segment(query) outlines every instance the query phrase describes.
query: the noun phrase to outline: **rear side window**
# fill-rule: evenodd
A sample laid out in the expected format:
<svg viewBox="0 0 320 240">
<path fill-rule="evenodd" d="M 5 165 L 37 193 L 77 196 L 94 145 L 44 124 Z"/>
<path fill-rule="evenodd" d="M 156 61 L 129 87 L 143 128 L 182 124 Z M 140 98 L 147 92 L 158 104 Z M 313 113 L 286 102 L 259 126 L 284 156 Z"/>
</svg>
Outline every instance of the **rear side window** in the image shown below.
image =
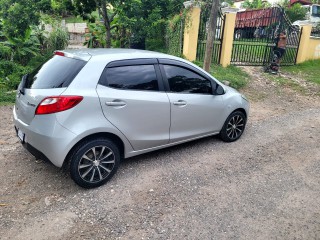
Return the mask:
<svg viewBox="0 0 320 240">
<path fill-rule="evenodd" d="M 69 85 L 80 71 L 85 65 L 86 61 L 65 57 L 59 56 L 55 56 L 36 69 L 27 76 L 25 88 L 36 89 L 44 89 L 59 88 L 68 87 Z"/>
<path fill-rule="evenodd" d="M 158 91 L 159 89 L 157 78 L 155 70 L 154 65 L 134 65 L 132 66 L 122 66 L 118 67 L 106 68 L 99 82 L 102 85 L 118 89 L 144 90 Z"/>
</svg>

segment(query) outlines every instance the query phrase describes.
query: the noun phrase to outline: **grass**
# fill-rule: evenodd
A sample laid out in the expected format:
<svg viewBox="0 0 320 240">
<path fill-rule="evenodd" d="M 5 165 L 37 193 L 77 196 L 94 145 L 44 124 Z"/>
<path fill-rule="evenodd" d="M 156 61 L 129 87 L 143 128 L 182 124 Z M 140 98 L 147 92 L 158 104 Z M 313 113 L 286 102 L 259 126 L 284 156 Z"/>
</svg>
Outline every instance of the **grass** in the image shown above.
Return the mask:
<svg viewBox="0 0 320 240">
<path fill-rule="evenodd" d="M 267 73 L 265 73 L 266 77 L 271 80 L 275 82 L 278 86 L 283 87 L 288 87 L 294 90 L 304 94 L 306 91 L 306 89 L 298 83 L 292 80 L 285 77 L 280 76 L 278 75 L 274 75 Z"/>
<path fill-rule="evenodd" d="M 225 68 L 219 65 L 212 65 L 211 68 L 210 73 L 216 78 L 221 81 L 226 81 L 230 82 L 230 86 L 236 89 L 239 89 L 247 85 L 248 81 L 251 77 L 245 72 L 239 68 L 234 66 L 229 66 Z"/>
<path fill-rule="evenodd" d="M 4 89 L 0 89 L 0 105 L 12 105 L 15 101 L 16 94 L 15 91 L 8 91 Z"/>
<path fill-rule="evenodd" d="M 225 68 L 219 65 L 213 64 L 215 65 L 212 65 L 210 70 L 210 74 L 220 81 L 223 82 L 228 81 L 230 86 L 236 89 L 238 89 L 242 88 L 247 85 L 248 81 L 250 80 L 250 76 L 245 72 L 241 69 L 235 66 L 231 66 L 231 65 Z M 196 61 L 195 64 L 201 67 L 203 66 L 203 62 Z"/>
<path fill-rule="evenodd" d="M 288 67 L 283 67 L 282 70 L 291 74 L 299 76 L 299 77 L 307 80 L 308 81 L 318 84 L 320 84 L 320 59 L 316 60 L 313 60 L 307 61 L 303 63 Z"/>
</svg>

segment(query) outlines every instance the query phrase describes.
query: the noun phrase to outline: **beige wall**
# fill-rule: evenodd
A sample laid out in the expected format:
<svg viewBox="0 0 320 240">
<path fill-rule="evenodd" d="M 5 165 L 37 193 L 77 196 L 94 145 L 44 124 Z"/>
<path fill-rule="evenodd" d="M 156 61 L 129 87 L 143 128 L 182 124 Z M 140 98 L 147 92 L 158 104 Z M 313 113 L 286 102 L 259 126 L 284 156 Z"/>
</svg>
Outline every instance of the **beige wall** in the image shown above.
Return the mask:
<svg viewBox="0 0 320 240">
<path fill-rule="evenodd" d="M 223 35 L 223 39 L 221 48 L 221 52 L 220 63 L 223 67 L 227 67 L 230 64 L 232 52 L 233 42 L 234 32 L 236 16 L 236 13 L 226 13 L 225 16 L 225 25 L 223 31 L 224 31 Z"/>
<path fill-rule="evenodd" d="M 297 58 L 297 62 L 298 64 L 308 60 L 320 59 L 320 38 L 310 37 L 312 26 L 313 25 L 306 25 L 302 27 L 302 32 L 298 53 Z"/>
<path fill-rule="evenodd" d="M 187 21 L 185 25 L 184 34 L 183 50 L 183 54 L 189 61 L 193 61 L 196 60 L 197 47 L 200 18 L 200 13 L 201 9 L 197 5 L 192 7 L 188 9 L 188 14 Z"/>
<path fill-rule="evenodd" d="M 306 60 L 319 59 L 320 59 L 320 38 L 318 38 L 310 37 L 309 41 L 307 54 L 306 59 Z"/>
</svg>

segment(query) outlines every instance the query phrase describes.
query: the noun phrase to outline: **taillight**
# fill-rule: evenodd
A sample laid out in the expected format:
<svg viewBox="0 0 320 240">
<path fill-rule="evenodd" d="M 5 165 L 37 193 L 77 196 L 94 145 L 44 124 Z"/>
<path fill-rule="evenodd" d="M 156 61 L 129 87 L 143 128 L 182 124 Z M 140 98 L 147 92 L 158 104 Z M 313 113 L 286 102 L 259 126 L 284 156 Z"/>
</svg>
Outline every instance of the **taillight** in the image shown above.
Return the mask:
<svg viewBox="0 0 320 240">
<path fill-rule="evenodd" d="M 52 96 L 46 98 L 41 101 L 37 108 L 35 113 L 36 115 L 45 114 L 49 114 L 64 111 L 74 107 L 75 106 L 82 101 L 83 97 L 81 96 Z"/>
</svg>

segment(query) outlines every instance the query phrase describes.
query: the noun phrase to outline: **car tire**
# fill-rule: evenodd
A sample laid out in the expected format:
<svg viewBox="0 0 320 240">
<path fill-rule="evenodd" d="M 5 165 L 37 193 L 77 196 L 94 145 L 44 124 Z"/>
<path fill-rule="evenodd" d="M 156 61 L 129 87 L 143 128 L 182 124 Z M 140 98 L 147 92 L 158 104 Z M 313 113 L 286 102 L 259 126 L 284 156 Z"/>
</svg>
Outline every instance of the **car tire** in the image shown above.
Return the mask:
<svg viewBox="0 0 320 240">
<path fill-rule="evenodd" d="M 226 120 L 222 129 L 220 132 L 220 136 L 223 141 L 227 142 L 231 142 L 235 141 L 240 138 L 245 128 L 246 124 L 246 116 L 240 111 L 236 111 L 232 113 L 231 113 Z"/>
<path fill-rule="evenodd" d="M 70 165 L 70 174 L 75 183 L 84 188 L 93 188 L 98 187 L 106 183 L 116 172 L 120 163 L 120 154 L 119 147 L 115 143 L 108 139 L 103 138 L 99 138 L 86 141 L 79 145 L 75 150 L 71 158 Z"/>
</svg>

